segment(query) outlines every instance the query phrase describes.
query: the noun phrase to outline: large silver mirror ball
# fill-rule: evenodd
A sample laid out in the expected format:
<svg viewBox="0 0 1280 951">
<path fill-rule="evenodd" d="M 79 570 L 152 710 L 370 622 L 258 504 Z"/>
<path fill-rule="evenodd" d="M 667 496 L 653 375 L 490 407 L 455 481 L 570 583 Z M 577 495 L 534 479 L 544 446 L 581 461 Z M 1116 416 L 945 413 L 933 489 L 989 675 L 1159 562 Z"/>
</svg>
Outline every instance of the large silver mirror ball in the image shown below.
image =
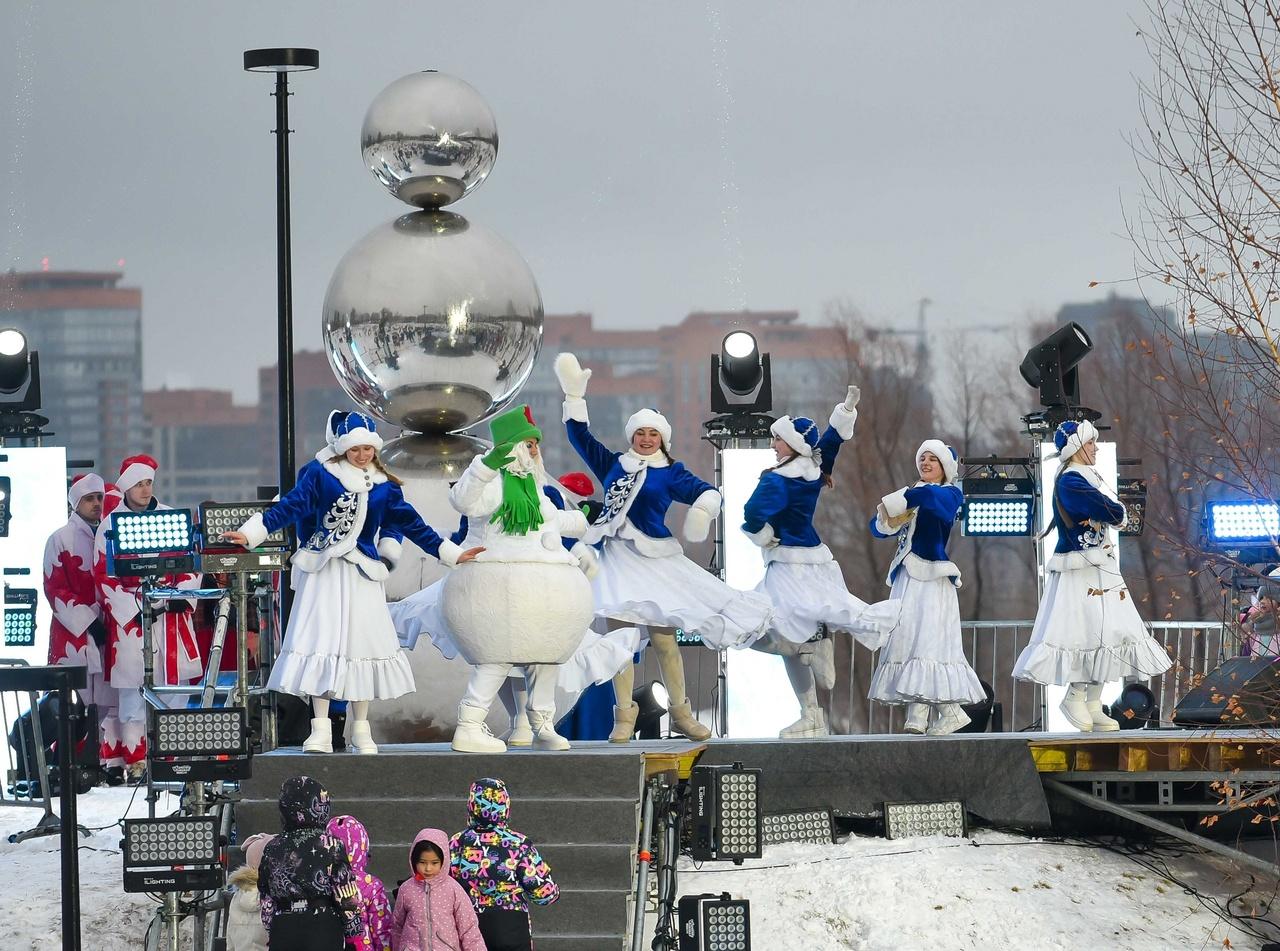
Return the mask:
<svg viewBox="0 0 1280 951">
<path fill-rule="evenodd" d="M 398 199 L 420 208 L 438 208 L 457 201 L 484 181 L 495 163 L 499 144 L 496 121 L 486 102 L 472 86 L 454 76 L 426 70 L 400 78 L 381 91 L 368 108 L 361 131 L 361 150 L 366 165 L 378 180 Z"/>
<path fill-rule="evenodd" d="M 323 304 L 324 343 L 336 377 L 353 400 L 377 416 L 416 432 L 450 432 L 474 425 L 502 410 L 516 395 L 530 373 L 542 340 L 543 303 L 531 270 L 513 246 L 491 230 L 452 213 L 439 211 L 410 213 L 373 230 L 348 251 L 333 273 Z"/>
</svg>

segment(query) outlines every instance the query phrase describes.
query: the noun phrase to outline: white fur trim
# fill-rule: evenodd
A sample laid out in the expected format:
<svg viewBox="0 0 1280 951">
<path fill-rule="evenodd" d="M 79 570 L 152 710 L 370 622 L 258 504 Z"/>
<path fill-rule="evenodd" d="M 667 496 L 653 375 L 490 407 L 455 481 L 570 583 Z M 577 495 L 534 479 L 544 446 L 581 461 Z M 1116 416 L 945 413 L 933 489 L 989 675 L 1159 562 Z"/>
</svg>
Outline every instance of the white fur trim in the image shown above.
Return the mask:
<svg viewBox="0 0 1280 951">
<path fill-rule="evenodd" d="M 485 465 L 481 455 L 476 455 L 449 492 L 450 502 L 457 511 L 470 519 L 487 518 L 501 504 L 501 493 L 500 486 L 496 481 L 499 472 Z"/>
<path fill-rule="evenodd" d="M 558 510 L 556 521 L 560 535 L 571 538 L 581 538 L 587 531 L 590 526 L 585 514 L 576 508 Z"/>
<path fill-rule="evenodd" d="M 266 539 L 269 533 L 263 523 L 262 512 L 252 515 L 238 530 L 246 535 L 248 542 L 247 547 L 251 549 L 259 547 Z"/>
<path fill-rule="evenodd" d="M 1046 564 L 1046 570 L 1058 573 L 1092 567 L 1109 567 L 1114 569 L 1114 557 L 1110 546 L 1097 546 L 1099 547 L 1064 553 L 1056 553 L 1051 556 Z"/>
<path fill-rule="evenodd" d="M 383 446 L 383 441 L 380 434 L 363 427 L 346 432 L 333 443 L 333 447 L 335 455 L 344 455 L 349 449 L 359 446 L 369 445 L 380 451 Z"/>
<path fill-rule="evenodd" d="M 440 562 L 448 567 L 454 567 L 458 564 L 458 559 L 464 552 L 463 548 L 448 539 L 442 539 L 439 550 L 438 555 Z"/>
<path fill-rule="evenodd" d="M 957 566 L 951 561 L 933 561 L 927 560 L 912 552 L 904 557 L 901 566 L 912 579 L 919 581 L 931 581 L 948 577 L 957 588 L 961 586 L 960 578 L 961 574 Z"/>
<path fill-rule="evenodd" d="M 782 440 L 795 452 L 804 457 L 812 457 L 813 447 L 806 442 L 801 434 L 796 428 L 792 417 L 785 415 L 776 419 L 770 428 L 771 434 Z"/>
<path fill-rule="evenodd" d="M 646 535 L 638 529 L 629 521 L 625 521 L 614 537 L 631 542 L 640 555 L 650 558 L 659 558 L 677 555 L 683 555 L 683 549 L 679 541 L 675 537 L 655 538 Z"/>
<path fill-rule="evenodd" d="M 566 398 L 563 403 L 562 412 L 562 422 L 575 421 L 587 424 L 589 420 L 586 401 L 581 398 Z"/>
<path fill-rule="evenodd" d="M 322 463 L 324 469 L 338 480 L 346 491 L 359 494 L 367 494 L 372 486 L 387 481 L 383 473 L 371 465 L 363 470 L 351 464 L 344 459 L 336 461 L 326 461 Z"/>
<path fill-rule="evenodd" d="M 829 420 L 830 426 L 835 429 L 842 440 L 847 441 L 851 439 L 854 433 L 854 429 L 858 414 L 856 408 L 851 409 L 840 403 L 834 407 Z"/>
<path fill-rule="evenodd" d="M 95 473 L 88 473 L 73 484 L 68 491 L 68 501 L 73 511 L 86 495 L 94 493 L 105 493 L 105 483 L 101 476 Z"/>
<path fill-rule="evenodd" d="M 771 524 L 766 522 L 762 528 L 756 532 L 747 532 L 744 528 L 744 533 L 753 543 L 762 548 L 766 549 L 777 546 L 778 543 L 777 536 Z"/>
<path fill-rule="evenodd" d="M 630 449 L 620 455 L 619 461 L 624 471 L 630 474 L 638 471 L 641 467 L 658 468 L 664 468 L 670 465 L 670 460 L 663 452 L 657 451 L 647 456 L 643 456 Z"/>
<path fill-rule="evenodd" d="M 156 474 L 155 469 L 142 463 L 136 462 L 129 465 L 118 477 L 115 483 L 121 492 L 126 492 L 140 482 L 149 479 L 154 481 Z"/>
<path fill-rule="evenodd" d="M 683 529 L 683 534 L 686 540 L 695 543 L 704 541 L 708 536 L 712 520 L 711 516 L 703 509 L 691 507 L 686 514 Z"/>
<path fill-rule="evenodd" d="M 639 410 L 628 419 L 625 428 L 626 439 L 630 442 L 635 432 L 641 428 L 653 428 L 659 432 L 665 446 L 670 450 L 672 443 L 672 431 L 669 421 L 662 414 L 651 408 L 646 407 Z"/>
<path fill-rule="evenodd" d="M 885 511 L 890 518 L 895 518 L 905 514 L 908 508 L 906 496 L 907 489 L 904 488 L 882 498 L 881 503 L 884 507 Z"/>
<path fill-rule="evenodd" d="M 776 546 L 768 549 L 763 553 L 766 564 L 774 562 L 793 564 L 824 564 L 833 560 L 833 556 L 829 548 L 824 544 L 809 547 L 793 546 Z"/>
<path fill-rule="evenodd" d="M 945 443 L 938 439 L 927 439 L 920 446 L 915 455 L 917 472 L 919 468 L 919 462 L 925 452 L 932 452 L 939 460 L 943 468 L 945 484 L 954 484 L 958 475 L 958 460 L 954 457 L 950 448 Z"/>
<path fill-rule="evenodd" d="M 380 537 L 377 546 L 377 551 L 380 557 L 389 561 L 393 567 L 399 562 L 402 552 L 403 547 L 400 541 L 391 537 Z"/>
<path fill-rule="evenodd" d="M 810 482 L 818 480 L 822 476 L 822 472 L 818 464 L 810 457 L 801 455 L 772 470 L 773 474 L 788 478 L 798 478 Z"/>
<path fill-rule="evenodd" d="M 697 497 L 691 507 L 693 509 L 701 509 L 713 519 L 719 515 L 722 504 L 721 494 L 716 489 L 708 489 Z"/>
</svg>

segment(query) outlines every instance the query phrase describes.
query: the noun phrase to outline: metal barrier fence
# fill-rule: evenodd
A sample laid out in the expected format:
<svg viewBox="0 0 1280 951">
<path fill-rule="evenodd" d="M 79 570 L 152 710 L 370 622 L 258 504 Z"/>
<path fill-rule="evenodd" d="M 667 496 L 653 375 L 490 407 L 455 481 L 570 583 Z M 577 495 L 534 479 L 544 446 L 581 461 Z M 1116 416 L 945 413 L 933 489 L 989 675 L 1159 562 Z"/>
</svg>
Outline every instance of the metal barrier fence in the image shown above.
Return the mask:
<svg viewBox="0 0 1280 951">
<path fill-rule="evenodd" d="M 41 808 L 44 814 L 33 829 L 8 835 L 11 842 L 43 834 L 46 827 L 57 832 L 57 824 L 53 809 L 45 750 L 56 740 L 55 736 L 46 736 L 39 712 L 39 692 L 34 690 L 0 691 L 0 741 L 3 745 L 0 758 L 4 781 L 0 786 L 0 805 Z M 0 658 L 0 668 L 28 668 L 27 661 L 11 658 Z"/>
<path fill-rule="evenodd" d="M 992 686 L 995 701 L 1001 703 L 1003 720 L 999 727 L 1008 733 L 1041 729 L 1043 710 L 1043 690 L 1039 685 L 1015 680 L 1011 673 L 1018 657 L 1029 641 L 1034 623 L 1030 620 L 972 621 L 961 624 L 965 655 L 981 679 Z M 1170 725 L 1177 702 L 1202 676 L 1239 651 L 1234 632 L 1218 621 L 1157 621 L 1147 625 L 1152 635 L 1168 652 L 1174 664 L 1166 673 L 1147 681 L 1159 707 L 1162 725 Z M 867 694 L 878 657 L 845 635 L 836 635 L 837 686 L 826 699 L 828 717 L 834 734 L 877 734 L 901 732 L 906 709 L 870 701 Z M 716 708 L 718 659 L 715 653 L 696 646 L 684 649 L 688 690 L 695 708 L 710 718 Z M 651 652 L 645 653 L 637 684 L 661 677 Z"/>
</svg>

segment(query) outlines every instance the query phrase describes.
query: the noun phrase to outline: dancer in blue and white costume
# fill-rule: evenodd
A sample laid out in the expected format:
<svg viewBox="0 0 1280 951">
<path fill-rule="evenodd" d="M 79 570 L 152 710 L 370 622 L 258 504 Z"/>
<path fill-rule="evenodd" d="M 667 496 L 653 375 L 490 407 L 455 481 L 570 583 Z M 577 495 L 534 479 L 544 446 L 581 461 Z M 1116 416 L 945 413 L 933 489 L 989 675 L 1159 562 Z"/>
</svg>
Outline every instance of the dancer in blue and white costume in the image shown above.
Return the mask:
<svg viewBox="0 0 1280 951">
<path fill-rule="evenodd" d="M 708 648 L 747 647 L 764 633 L 773 610 L 767 598 L 759 593 L 737 591 L 684 556 L 681 544 L 665 526 L 665 516 L 673 501 L 690 505 L 683 530 L 687 541 L 704 541 L 721 507 L 720 493 L 670 457 L 671 426 L 664 416 L 649 407 L 632 415 L 625 426 L 630 448 L 620 453 L 608 449 L 590 432 L 585 395 L 591 371 L 581 367 L 574 354 L 560 353 L 553 367 L 565 396 L 564 418 L 570 443 L 604 488 L 604 510 L 583 540 L 601 546 L 599 572 L 593 581 L 597 630 L 637 625 L 656 651 L 668 696 L 671 727 L 693 740 L 708 739 L 711 731 L 694 717 L 686 694 L 683 663 L 673 634 L 676 628 L 697 632 Z M 635 668 L 629 663 L 613 678 L 617 703 L 611 742 L 628 742 L 633 733 L 639 706 L 632 701 Z"/>
<path fill-rule="evenodd" d="M 1096 468 L 1098 429 L 1089 421 L 1066 421 L 1055 430 L 1054 439 L 1062 465 L 1054 484 L 1052 529 L 1058 531 L 1055 552 L 1046 565 L 1045 587 L 1030 641 L 1015 665 L 1013 675 L 1022 680 L 1069 687 L 1060 708 L 1071 724 L 1081 731 L 1115 731 L 1120 725 L 1101 710 L 1102 684 L 1128 677 L 1151 678 L 1172 666 L 1166 651 L 1149 634 L 1118 569 L 1116 530 L 1124 526 L 1127 511 Z"/>
<path fill-rule="evenodd" d="M 756 589 L 771 598 L 775 612 L 766 638 L 755 643 L 755 649 L 782 655 L 787 674 L 801 708 L 801 719 L 780 731 L 780 739 L 830 735 L 825 712 L 818 703 L 817 686 L 830 690 L 834 685 L 833 641 L 820 628 L 849 632 L 874 651 L 900 617 L 901 601 L 887 600 L 871 606 L 848 592 L 840 567 L 813 527 L 813 518 L 822 488 L 831 484 L 831 474 L 840 446 L 853 436 L 860 390 L 851 384 L 844 401 L 833 408 L 827 429 L 819 435 L 818 425 L 810 418 L 784 416 L 772 423 L 773 445 L 779 464 L 764 472 L 744 509 L 743 531 L 763 549 L 766 573 Z"/>
<path fill-rule="evenodd" d="M 877 538 L 898 537 L 898 546 L 888 574 L 891 598 L 902 601 L 901 618 L 881 649 L 868 696 L 885 704 L 907 704 L 906 733 L 946 735 L 970 722 L 960 705 L 984 700 L 985 692 L 963 652 L 957 589 L 961 584 L 960 572 L 945 550 L 963 497 L 955 482 L 959 466 L 955 451 L 938 439 L 928 439 L 916 451 L 916 465 L 921 480 L 882 499 L 869 527 Z"/>
<path fill-rule="evenodd" d="M 296 486 L 270 507 L 223 537 L 249 548 L 258 547 L 270 532 L 294 523 L 301 544 L 292 559 L 292 585 L 297 592 L 279 656 L 272 669 L 268 687 L 273 690 L 312 699 L 311 733 L 302 747 L 307 752 L 332 752 L 332 735 L 328 711 L 330 699 L 350 701 L 350 742 L 358 753 L 377 753 L 368 722 L 369 700 L 391 700 L 415 691 L 413 676 L 389 618 L 383 584 L 407 537 L 448 566 L 473 559 L 478 551 L 466 551 L 437 534 L 405 499 L 398 480 L 384 469 L 377 454 L 383 443 L 372 418 L 360 413 L 336 411 L 329 416 L 326 447 L 300 470 Z"/>
</svg>

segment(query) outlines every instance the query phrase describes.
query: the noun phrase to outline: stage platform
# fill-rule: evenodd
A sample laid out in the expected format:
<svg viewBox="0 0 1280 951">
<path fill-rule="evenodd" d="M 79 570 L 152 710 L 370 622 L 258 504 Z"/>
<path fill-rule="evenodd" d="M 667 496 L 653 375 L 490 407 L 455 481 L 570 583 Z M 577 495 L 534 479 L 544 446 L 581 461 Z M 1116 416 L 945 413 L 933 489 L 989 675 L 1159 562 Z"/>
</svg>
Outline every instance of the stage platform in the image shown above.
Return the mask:
<svg viewBox="0 0 1280 951">
<path fill-rule="evenodd" d="M 239 836 L 280 828 L 275 799 L 285 778 L 305 772 L 325 783 L 333 798 L 334 814 L 351 813 L 366 823 L 372 843 L 370 869 L 391 888 L 408 875 L 408 849 L 416 831 L 432 825 L 452 834 L 465 824 L 467 790 L 472 779 L 492 775 L 507 781 L 513 796 L 512 825 L 541 847 L 563 889 L 559 903 L 532 911 L 540 951 L 597 951 L 622 947 L 627 926 L 642 792 L 646 774 L 669 767 L 677 756 L 702 748 L 699 764 L 741 764 L 763 769 L 762 811 L 772 813 L 826 805 L 842 816 L 876 817 L 885 801 L 961 800 L 974 819 L 999 828 L 1045 833 L 1060 813 L 1057 781 L 1100 798 L 1154 806 L 1153 811 L 1206 811 L 1206 788 L 1224 782 L 1280 782 L 1275 738 L 1258 731 L 1133 730 L 1101 734 L 960 734 L 949 736 L 866 735 L 797 740 L 711 740 L 698 745 L 681 739 L 614 744 L 582 741 L 563 753 L 517 750 L 495 755 L 457 754 L 445 744 L 385 745 L 377 756 L 341 754 L 310 755 L 288 748 L 256 757 L 236 815 Z"/>
</svg>

